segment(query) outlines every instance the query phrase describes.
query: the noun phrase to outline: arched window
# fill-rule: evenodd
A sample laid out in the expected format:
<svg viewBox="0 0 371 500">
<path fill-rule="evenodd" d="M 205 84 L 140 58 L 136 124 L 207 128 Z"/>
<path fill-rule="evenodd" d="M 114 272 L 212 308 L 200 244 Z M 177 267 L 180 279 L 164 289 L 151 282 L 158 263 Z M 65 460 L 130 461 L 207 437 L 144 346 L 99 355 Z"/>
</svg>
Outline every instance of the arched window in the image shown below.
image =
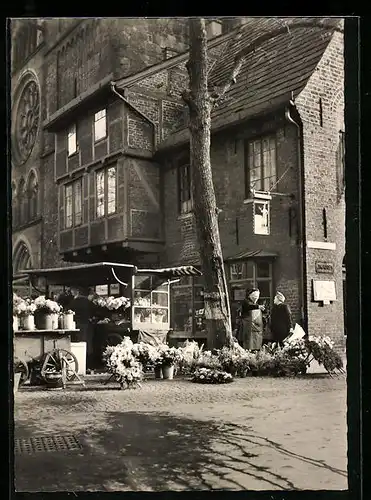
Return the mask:
<svg viewBox="0 0 371 500">
<path fill-rule="evenodd" d="M 17 246 L 13 256 L 13 272 L 16 273 L 23 270 L 32 268 L 32 261 L 30 253 L 28 247 L 22 240 Z"/>
<path fill-rule="evenodd" d="M 25 182 L 23 178 L 21 178 L 18 188 L 18 201 L 19 219 L 18 219 L 20 224 L 24 224 L 26 222 L 27 214 L 27 201 L 25 189 Z"/>
<path fill-rule="evenodd" d="M 14 60 L 14 66 L 17 67 L 21 66 L 24 61 L 36 50 L 38 41 L 37 24 L 37 20 L 29 19 L 31 20 L 24 21 L 17 34 L 15 39 Z"/>
<path fill-rule="evenodd" d="M 37 216 L 38 212 L 38 187 L 37 178 L 34 172 L 32 172 L 29 177 L 28 182 L 27 188 L 28 210 L 28 219 L 33 220 Z"/>
<path fill-rule="evenodd" d="M 16 183 L 12 182 L 12 223 L 13 227 L 17 226 L 19 222 L 18 219 L 18 199 Z"/>
</svg>

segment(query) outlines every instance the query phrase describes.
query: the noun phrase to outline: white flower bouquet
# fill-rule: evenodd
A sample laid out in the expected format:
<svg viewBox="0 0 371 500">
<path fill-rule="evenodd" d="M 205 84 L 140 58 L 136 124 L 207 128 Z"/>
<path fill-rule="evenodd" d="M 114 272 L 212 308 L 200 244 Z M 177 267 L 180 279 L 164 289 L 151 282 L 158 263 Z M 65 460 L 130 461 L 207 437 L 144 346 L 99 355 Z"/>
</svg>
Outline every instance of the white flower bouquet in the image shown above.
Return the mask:
<svg viewBox="0 0 371 500">
<path fill-rule="evenodd" d="M 62 309 L 60 305 L 55 301 L 48 299 L 47 300 L 45 296 L 39 296 L 34 300 L 34 304 L 37 312 L 42 312 L 48 314 L 58 314 L 60 313 Z"/>
<path fill-rule="evenodd" d="M 110 373 L 112 373 L 120 384 L 122 388 L 136 388 L 141 386 L 140 383 L 143 378 L 143 369 L 142 365 L 132 353 L 133 344 L 129 337 L 124 337 L 123 342 L 115 346 L 108 346 L 103 354 L 103 358 Z"/>
</svg>

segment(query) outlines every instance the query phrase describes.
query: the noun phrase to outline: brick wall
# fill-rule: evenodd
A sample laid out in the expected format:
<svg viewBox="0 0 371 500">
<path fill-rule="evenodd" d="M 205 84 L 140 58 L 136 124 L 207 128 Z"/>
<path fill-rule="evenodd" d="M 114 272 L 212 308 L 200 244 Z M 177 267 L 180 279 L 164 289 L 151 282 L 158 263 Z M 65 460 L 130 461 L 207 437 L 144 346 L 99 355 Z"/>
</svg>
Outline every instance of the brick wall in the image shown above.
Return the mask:
<svg viewBox="0 0 371 500">
<path fill-rule="evenodd" d="M 296 103 L 303 122 L 305 177 L 307 240 L 336 243 L 336 250 L 307 249 L 307 271 L 309 332 L 313 334 L 330 334 L 340 345 L 344 339 L 342 287 L 342 261 L 345 254 L 345 213 L 344 196 L 339 200 L 337 189 L 336 168 L 336 154 L 339 138 L 339 130 L 343 128 L 344 103 L 343 98 L 344 65 L 343 56 L 343 36 L 339 33 L 335 33 L 323 57 L 304 90 L 298 98 Z M 337 301 L 325 306 L 313 302 L 312 287 L 312 279 L 335 279 Z M 315 270 L 315 260 L 331 262 L 334 264 L 334 276 L 317 274 Z M 323 208 L 327 211 L 327 240 L 324 235 L 323 222 Z M 320 121 L 320 112 L 319 101 L 320 97 L 322 101 L 322 125 Z"/>
<path fill-rule="evenodd" d="M 289 168 L 289 173 L 278 183 L 277 191 L 285 193 L 292 193 L 298 198 L 297 157 L 297 145 L 295 128 L 289 124 L 284 124 L 282 112 L 281 121 L 259 122 L 241 127 L 232 134 L 221 133 L 214 136 L 212 141 L 211 158 L 213 170 L 213 178 L 218 208 L 222 210 L 219 215 L 219 226 L 224 258 L 230 257 L 244 250 L 264 250 L 277 253 L 278 257 L 274 265 L 274 286 L 284 293 L 296 319 L 301 320 L 300 281 L 299 282 L 300 270 L 299 264 L 300 250 L 297 244 L 297 233 L 295 228 L 289 234 L 289 215 L 286 197 L 273 197 L 271 204 L 271 234 L 267 236 L 255 235 L 253 231 L 253 214 L 252 203 L 244 204 L 245 193 L 244 172 L 244 140 L 262 134 L 275 132 L 277 143 L 277 168 L 279 177 Z M 195 225 L 193 215 L 179 215 L 176 210 L 178 205 L 177 176 L 175 168 L 167 168 L 164 174 L 164 203 L 166 246 L 163 265 L 175 265 L 198 262 Z M 236 234 L 236 218 L 238 222 L 238 242 Z"/>
</svg>

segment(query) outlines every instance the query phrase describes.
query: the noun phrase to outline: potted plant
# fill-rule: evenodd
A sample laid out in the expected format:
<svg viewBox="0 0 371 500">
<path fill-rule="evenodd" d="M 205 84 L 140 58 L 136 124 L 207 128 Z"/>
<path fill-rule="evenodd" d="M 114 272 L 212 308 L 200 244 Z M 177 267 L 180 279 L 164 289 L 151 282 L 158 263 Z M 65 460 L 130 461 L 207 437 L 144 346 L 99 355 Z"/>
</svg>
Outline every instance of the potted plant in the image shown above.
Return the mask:
<svg viewBox="0 0 371 500">
<path fill-rule="evenodd" d="M 21 307 L 20 317 L 20 321 L 22 329 L 31 331 L 35 329 L 34 312 L 35 314 L 36 307 L 32 300 L 28 298 L 26 299 L 25 299 L 23 304 Z"/>
<path fill-rule="evenodd" d="M 160 357 L 162 369 L 163 378 L 169 380 L 173 379 L 174 375 L 174 366 L 180 358 L 180 353 L 176 347 L 170 347 L 165 344 L 166 347 L 162 348 Z"/>
<path fill-rule="evenodd" d="M 128 389 L 134 389 L 142 386 L 140 383 L 143 378 L 143 370 L 142 365 L 135 357 L 132 352 L 133 344 L 129 337 L 124 337 L 122 342 L 115 346 L 108 346 L 103 354 L 103 358 L 107 366 L 108 370 L 120 384 L 121 388 Z"/>
<path fill-rule="evenodd" d="M 40 296 L 35 299 L 34 303 L 36 307 L 36 324 L 38 329 L 45 330 L 53 330 L 58 329 L 58 315 L 61 310 L 61 306 L 56 302 L 52 300 L 44 298 L 46 296 Z"/>
<path fill-rule="evenodd" d="M 18 331 L 20 327 L 20 317 L 26 310 L 26 302 L 20 297 L 14 293 L 13 294 L 13 329 L 14 331 Z"/>
</svg>

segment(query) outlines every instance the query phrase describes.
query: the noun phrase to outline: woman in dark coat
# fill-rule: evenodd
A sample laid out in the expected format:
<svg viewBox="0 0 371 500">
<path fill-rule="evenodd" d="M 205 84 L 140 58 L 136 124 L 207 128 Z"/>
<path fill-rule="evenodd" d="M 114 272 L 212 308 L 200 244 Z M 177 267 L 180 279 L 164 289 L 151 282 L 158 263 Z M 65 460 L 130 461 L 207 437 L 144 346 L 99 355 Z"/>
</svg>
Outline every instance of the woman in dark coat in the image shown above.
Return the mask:
<svg viewBox="0 0 371 500">
<path fill-rule="evenodd" d="M 274 303 L 271 310 L 270 323 L 270 329 L 273 337 L 273 341 L 282 344 L 283 340 L 288 336 L 292 327 L 292 319 L 291 312 L 289 306 L 285 302 L 285 298 L 283 294 L 279 292 L 277 292 L 274 299 Z"/>
<path fill-rule="evenodd" d="M 253 350 L 258 350 L 262 347 L 263 333 L 263 323 L 262 312 L 263 306 L 257 304 L 260 294 L 257 288 L 246 290 L 246 297 L 241 306 L 241 313 L 240 338 L 244 349 Z"/>
</svg>

